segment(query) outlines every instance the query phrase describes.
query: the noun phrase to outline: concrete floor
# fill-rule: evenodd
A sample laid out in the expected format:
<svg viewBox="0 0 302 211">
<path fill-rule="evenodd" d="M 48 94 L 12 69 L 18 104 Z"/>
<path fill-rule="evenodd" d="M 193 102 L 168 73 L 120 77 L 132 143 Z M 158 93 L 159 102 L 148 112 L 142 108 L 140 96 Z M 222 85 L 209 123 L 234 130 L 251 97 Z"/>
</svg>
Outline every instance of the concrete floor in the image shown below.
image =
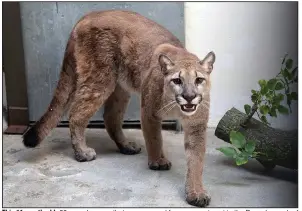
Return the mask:
<svg viewBox="0 0 302 211">
<path fill-rule="evenodd" d="M 74 160 L 69 137 L 69 130 L 65 128 L 57 128 L 37 149 L 25 149 L 21 142 L 21 136 L 3 135 L 3 207 L 135 207 L 191 207 L 185 202 L 184 189 L 184 182 L 186 170 L 186 163 L 183 144 L 183 134 L 177 134 L 172 131 L 163 131 L 164 143 L 166 153 L 173 165 L 170 171 L 152 171 L 147 168 L 147 156 L 141 130 L 125 130 L 127 137 L 140 143 L 143 147 L 141 154 L 132 156 L 119 154 L 113 142 L 109 138 L 105 130 L 101 129 L 88 129 L 86 135 L 89 145 L 95 148 L 97 153 L 97 159 L 91 162 L 81 163 Z M 212 197 L 210 207 L 298 207 L 298 176 L 297 172 L 278 167 L 271 173 L 264 173 L 262 166 L 258 162 L 253 161 L 242 167 L 236 167 L 232 161 L 221 154 L 214 148 L 228 145 L 214 136 L 214 129 L 208 129 L 208 144 L 204 176 L 204 185 Z"/>
</svg>

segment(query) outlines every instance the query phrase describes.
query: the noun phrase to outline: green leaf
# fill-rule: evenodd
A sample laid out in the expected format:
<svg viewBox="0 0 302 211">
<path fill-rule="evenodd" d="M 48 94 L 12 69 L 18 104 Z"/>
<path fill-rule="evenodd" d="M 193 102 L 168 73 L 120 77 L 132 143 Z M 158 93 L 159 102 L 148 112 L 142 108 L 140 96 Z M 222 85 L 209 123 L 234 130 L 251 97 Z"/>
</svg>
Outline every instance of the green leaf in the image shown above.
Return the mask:
<svg viewBox="0 0 302 211">
<path fill-rule="evenodd" d="M 272 99 L 273 95 L 274 95 L 274 91 L 273 90 L 269 90 L 265 95 L 268 99 Z"/>
<path fill-rule="evenodd" d="M 281 90 L 285 87 L 284 86 L 282 82 L 277 82 L 276 87 L 275 85 L 275 90 Z"/>
<path fill-rule="evenodd" d="M 288 78 L 290 82 L 294 77 L 292 73 L 289 73 Z"/>
<path fill-rule="evenodd" d="M 284 107 L 286 106 L 280 105 L 279 104 L 278 109 L 279 113 L 284 114 L 288 114 L 289 112 L 288 108 Z"/>
<path fill-rule="evenodd" d="M 221 152 L 225 155 L 229 157 L 236 158 L 237 154 L 238 154 L 236 150 L 234 148 L 230 147 L 220 147 L 222 148 L 217 148 L 217 150 Z"/>
<path fill-rule="evenodd" d="M 287 59 L 286 64 L 285 64 L 287 69 L 291 69 L 293 65 L 293 60 L 291 59 Z"/>
<path fill-rule="evenodd" d="M 257 91 L 255 90 L 251 90 L 252 94 L 257 94 Z"/>
<path fill-rule="evenodd" d="M 281 101 L 282 102 L 284 98 L 284 95 L 280 93 L 279 93 L 273 97 L 273 104 L 275 105 L 279 105 Z"/>
<path fill-rule="evenodd" d="M 263 123 L 268 124 L 268 122 L 266 118 L 267 117 L 263 115 L 263 117 L 262 115 L 260 119 Z"/>
<path fill-rule="evenodd" d="M 268 81 L 267 85 L 270 90 L 274 90 L 277 83 L 277 79 L 272 79 Z"/>
<path fill-rule="evenodd" d="M 244 107 L 245 111 L 247 115 L 250 114 L 251 110 L 251 106 L 247 104 L 245 104 Z"/>
<path fill-rule="evenodd" d="M 275 96 L 277 101 L 280 102 L 284 100 L 284 95 L 281 93 L 279 93 Z"/>
<path fill-rule="evenodd" d="M 265 86 L 266 86 L 266 80 L 262 80 L 264 79 L 260 80 L 259 79 L 258 84 L 259 84 L 261 88 Z"/>
<path fill-rule="evenodd" d="M 277 117 L 276 108 L 274 107 L 272 107 L 269 112 L 269 115 L 273 117 Z"/>
<path fill-rule="evenodd" d="M 256 103 L 256 102 L 258 98 L 259 97 L 255 94 L 254 93 L 251 97 L 252 102 L 255 103 Z"/>
<path fill-rule="evenodd" d="M 245 146 L 245 151 L 249 153 L 250 154 L 252 154 L 254 152 L 256 145 L 257 144 L 253 141 L 247 141 L 246 145 Z"/>
<path fill-rule="evenodd" d="M 286 94 L 287 98 L 287 100 L 291 101 L 292 99 L 292 98 L 291 94 L 287 93 L 289 94 Z"/>
<path fill-rule="evenodd" d="M 288 69 L 285 68 L 283 71 L 283 75 L 284 77 L 289 79 L 290 78 L 290 74 L 288 70 Z"/>
<path fill-rule="evenodd" d="M 290 95 L 293 100 L 298 100 L 298 94 L 296 92 L 292 92 L 291 95 Z"/>
<path fill-rule="evenodd" d="M 246 142 L 244 135 L 242 133 L 234 131 L 231 131 L 230 134 L 230 141 L 235 147 L 239 148 L 243 148 Z"/>
<path fill-rule="evenodd" d="M 268 89 L 269 91 L 268 86 L 264 85 L 261 89 L 260 93 L 263 95 L 265 95 L 268 91 Z"/>
<path fill-rule="evenodd" d="M 253 156 L 251 155 L 253 154 L 248 152 L 244 150 L 240 152 L 241 155 L 248 157 Z M 237 154 L 239 155 L 239 153 Z M 237 156 L 236 155 L 236 157 L 237 157 Z"/>
<path fill-rule="evenodd" d="M 267 105 L 264 105 L 260 106 L 260 113 L 264 115 L 268 113 L 269 111 L 269 107 Z"/>
<path fill-rule="evenodd" d="M 236 165 L 239 165 L 237 166 L 245 164 L 248 162 L 248 156 L 247 156 L 243 154 L 239 154 L 236 158 Z"/>
</svg>

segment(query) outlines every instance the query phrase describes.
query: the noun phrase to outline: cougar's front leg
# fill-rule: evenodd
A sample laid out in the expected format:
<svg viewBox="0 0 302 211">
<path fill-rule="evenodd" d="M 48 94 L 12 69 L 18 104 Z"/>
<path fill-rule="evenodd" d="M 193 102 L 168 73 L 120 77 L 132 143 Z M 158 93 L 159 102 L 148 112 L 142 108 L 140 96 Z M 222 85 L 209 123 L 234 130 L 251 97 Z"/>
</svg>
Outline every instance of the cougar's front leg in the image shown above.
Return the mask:
<svg viewBox="0 0 302 211">
<path fill-rule="evenodd" d="M 186 190 L 186 199 L 189 204 L 200 207 L 204 207 L 208 206 L 210 201 L 210 197 L 204 189 L 202 178 L 204 162 L 205 151 L 206 143 L 206 132 L 207 124 L 198 124 L 196 125 L 184 125 L 185 140 L 184 140 L 186 159 L 187 157 L 187 170 L 185 190 Z"/>
<path fill-rule="evenodd" d="M 147 150 L 148 156 L 148 165 L 150 169 L 155 170 L 169 170 L 171 167 L 171 162 L 165 158 L 162 148 L 161 120 L 156 118 L 149 114 L 149 112 L 151 112 L 144 108 L 141 109 L 142 115 L 141 113 L 142 128 Z"/>
</svg>

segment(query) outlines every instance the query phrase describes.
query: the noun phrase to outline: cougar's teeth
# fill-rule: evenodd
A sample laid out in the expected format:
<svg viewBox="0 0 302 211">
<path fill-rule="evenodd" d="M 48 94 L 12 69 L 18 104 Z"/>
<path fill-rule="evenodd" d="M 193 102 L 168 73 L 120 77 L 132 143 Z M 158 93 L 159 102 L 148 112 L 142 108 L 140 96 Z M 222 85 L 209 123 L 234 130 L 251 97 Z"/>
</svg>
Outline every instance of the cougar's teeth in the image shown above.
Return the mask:
<svg viewBox="0 0 302 211">
<path fill-rule="evenodd" d="M 190 109 L 194 107 L 194 105 L 186 105 L 183 107 Z"/>
<path fill-rule="evenodd" d="M 185 104 L 187 105 L 183 105 L 182 104 L 181 109 L 186 112 L 191 112 L 195 110 L 196 109 L 196 105 L 190 104 Z"/>
</svg>

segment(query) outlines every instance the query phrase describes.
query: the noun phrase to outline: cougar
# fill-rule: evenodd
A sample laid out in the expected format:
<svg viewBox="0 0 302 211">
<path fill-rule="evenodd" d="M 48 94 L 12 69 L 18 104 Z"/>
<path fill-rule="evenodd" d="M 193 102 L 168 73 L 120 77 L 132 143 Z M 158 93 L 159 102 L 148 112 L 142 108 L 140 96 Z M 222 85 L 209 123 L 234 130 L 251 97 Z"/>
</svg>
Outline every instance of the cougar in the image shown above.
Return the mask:
<svg viewBox="0 0 302 211">
<path fill-rule="evenodd" d="M 171 169 L 171 163 L 164 154 L 161 130 L 161 121 L 167 118 L 179 119 L 182 125 L 184 133 L 184 145 L 187 162 L 187 170 L 185 188 L 187 202 L 193 206 L 206 207 L 210 201 L 210 197 L 203 187 L 202 177 L 206 144 L 206 134 L 210 102 L 210 77 L 215 59 L 215 54 L 211 51 L 202 59 L 187 51 L 180 41 L 168 30 L 156 23 L 134 12 L 112 10 L 90 13 L 81 18 L 72 29 L 66 48 L 59 80 L 52 100 L 46 112 L 23 136 L 23 142 L 26 147 L 36 147 L 57 125 L 65 111 L 68 112 L 72 146 L 77 161 L 90 161 L 96 158 L 95 150 L 86 145 L 84 132 L 89 120 L 100 107 L 104 105 L 104 121 L 105 127 L 110 137 L 115 143 L 121 153 L 129 155 L 140 153 L 141 149 L 135 142 L 127 140 L 122 130 L 123 116 L 130 98 L 130 93 L 134 92 L 139 94 L 141 98 L 141 124 L 148 154 L 148 167 L 153 170 L 167 170 Z"/>
</svg>

